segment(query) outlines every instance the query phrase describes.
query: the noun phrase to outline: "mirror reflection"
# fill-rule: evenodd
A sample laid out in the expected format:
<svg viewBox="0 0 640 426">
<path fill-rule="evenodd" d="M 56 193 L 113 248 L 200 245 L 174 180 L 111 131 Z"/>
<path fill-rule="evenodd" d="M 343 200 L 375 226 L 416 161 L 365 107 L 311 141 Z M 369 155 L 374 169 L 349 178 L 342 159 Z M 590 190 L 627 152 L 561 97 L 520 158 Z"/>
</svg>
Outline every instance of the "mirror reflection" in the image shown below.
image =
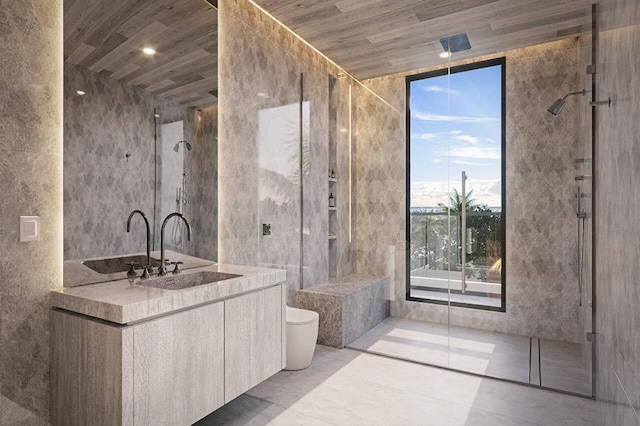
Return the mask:
<svg viewBox="0 0 640 426">
<path fill-rule="evenodd" d="M 75 285 L 69 278 L 68 264 L 74 264 L 74 275 L 78 275 L 77 267 L 85 260 L 82 283 L 105 281 L 122 278 L 132 267 L 140 275 L 147 265 L 155 272 L 159 267 L 162 224 L 169 214 L 179 212 L 188 221 L 192 239 L 188 239 L 186 222 L 176 216 L 167 220 L 164 232 L 164 245 L 168 261 L 185 261 L 183 268 L 201 265 L 182 254 L 215 261 L 217 257 L 217 14 L 214 1 L 190 0 L 175 2 L 149 0 L 115 3 L 105 0 L 64 0 L 64 239 L 65 285 Z M 133 215 L 128 225 L 129 214 L 138 209 L 142 214 Z M 146 227 L 147 221 L 149 228 L 148 245 Z"/>
</svg>

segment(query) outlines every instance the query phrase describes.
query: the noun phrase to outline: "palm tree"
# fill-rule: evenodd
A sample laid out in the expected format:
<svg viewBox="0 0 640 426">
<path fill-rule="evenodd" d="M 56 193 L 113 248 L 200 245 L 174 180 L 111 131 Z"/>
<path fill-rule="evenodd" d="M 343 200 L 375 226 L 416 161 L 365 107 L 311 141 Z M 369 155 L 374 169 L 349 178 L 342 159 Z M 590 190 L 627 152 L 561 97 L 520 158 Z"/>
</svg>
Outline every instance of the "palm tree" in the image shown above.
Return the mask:
<svg viewBox="0 0 640 426">
<path fill-rule="evenodd" d="M 454 195 L 450 197 L 450 205 L 454 207 L 450 207 L 442 203 L 438 203 L 438 206 L 442 212 L 462 212 L 462 195 L 454 188 Z M 474 190 L 470 190 L 466 196 L 466 212 L 487 212 L 492 210 L 485 204 L 476 204 L 474 199 L 471 198 L 473 191 Z"/>
</svg>

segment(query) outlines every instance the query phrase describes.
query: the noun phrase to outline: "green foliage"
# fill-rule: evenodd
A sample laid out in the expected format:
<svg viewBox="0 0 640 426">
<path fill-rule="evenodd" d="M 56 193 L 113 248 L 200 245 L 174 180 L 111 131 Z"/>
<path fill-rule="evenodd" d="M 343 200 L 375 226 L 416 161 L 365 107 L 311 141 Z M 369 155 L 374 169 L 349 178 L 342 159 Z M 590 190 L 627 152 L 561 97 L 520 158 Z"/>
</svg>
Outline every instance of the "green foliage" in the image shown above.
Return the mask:
<svg viewBox="0 0 640 426">
<path fill-rule="evenodd" d="M 446 270 L 460 270 L 461 247 L 462 231 L 461 226 L 462 196 L 458 191 L 454 190 L 454 194 L 450 198 L 450 206 L 439 203 L 440 213 L 430 213 L 426 211 L 411 212 L 411 255 L 412 269 L 428 265 L 429 269 Z M 466 209 L 468 213 L 466 221 L 467 229 L 471 229 L 473 251 L 466 254 L 466 269 L 468 277 L 482 280 L 486 280 L 489 267 L 495 262 L 496 253 L 487 252 L 499 247 L 502 237 L 502 213 L 493 211 L 485 204 L 478 204 L 472 197 L 473 191 L 469 191 L 466 196 Z"/>
<path fill-rule="evenodd" d="M 449 205 L 454 207 L 450 207 L 442 203 L 438 203 L 438 206 L 442 212 L 462 212 L 462 197 L 460 193 L 454 188 L 454 195 L 450 197 L 450 201 Z M 473 189 L 467 193 L 466 198 L 466 212 L 491 212 L 491 209 L 485 204 L 476 204 L 474 199 L 471 198 L 473 191 Z"/>
</svg>

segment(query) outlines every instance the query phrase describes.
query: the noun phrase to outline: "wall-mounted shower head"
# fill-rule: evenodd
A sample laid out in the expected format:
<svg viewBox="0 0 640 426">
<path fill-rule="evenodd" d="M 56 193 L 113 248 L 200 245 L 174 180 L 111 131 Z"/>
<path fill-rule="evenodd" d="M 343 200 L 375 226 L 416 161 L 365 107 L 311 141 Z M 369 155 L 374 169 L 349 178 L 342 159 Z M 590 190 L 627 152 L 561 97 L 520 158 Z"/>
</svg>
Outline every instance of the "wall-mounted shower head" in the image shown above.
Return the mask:
<svg viewBox="0 0 640 426">
<path fill-rule="evenodd" d="M 191 145 L 188 141 L 184 140 L 180 140 L 174 147 L 173 149 L 176 153 L 177 152 L 179 151 L 179 147 L 181 143 L 184 143 L 185 146 L 188 152 L 192 150 L 192 146 Z"/>
<path fill-rule="evenodd" d="M 562 110 L 566 104 L 566 100 L 563 98 L 559 98 L 546 110 L 555 116 L 559 115 Z"/>
<path fill-rule="evenodd" d="M 563 98 L 558 99 L 546 110 L 555 116 L 559 115 L 565 106 L 566 104 L 566 98 L 573 95 L 577 95 L 579 94 L 584 95 L 588 92 L 585 90 L 580 91 L 567 93 Z"/>
</svg>

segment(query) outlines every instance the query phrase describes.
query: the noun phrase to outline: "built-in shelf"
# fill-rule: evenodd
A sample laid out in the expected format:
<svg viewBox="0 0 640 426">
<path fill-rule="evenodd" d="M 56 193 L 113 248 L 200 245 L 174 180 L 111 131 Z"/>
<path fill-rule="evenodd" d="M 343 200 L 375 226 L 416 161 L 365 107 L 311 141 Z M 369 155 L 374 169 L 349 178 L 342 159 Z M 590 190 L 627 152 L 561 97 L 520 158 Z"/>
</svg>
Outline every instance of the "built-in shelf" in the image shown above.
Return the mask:
<svg viewBox="0 0 640 426">
<path fill-rule="evenodd" d="M 328 207 L 329 211 L 337 211 L 337 207 L 329 207 L 329 209 Z"/>
<path fill-rule="evenodd" d="M 328 181 L 333 183 L 337 182 L 337 178 L 328 178 Z"/>
</svg>

